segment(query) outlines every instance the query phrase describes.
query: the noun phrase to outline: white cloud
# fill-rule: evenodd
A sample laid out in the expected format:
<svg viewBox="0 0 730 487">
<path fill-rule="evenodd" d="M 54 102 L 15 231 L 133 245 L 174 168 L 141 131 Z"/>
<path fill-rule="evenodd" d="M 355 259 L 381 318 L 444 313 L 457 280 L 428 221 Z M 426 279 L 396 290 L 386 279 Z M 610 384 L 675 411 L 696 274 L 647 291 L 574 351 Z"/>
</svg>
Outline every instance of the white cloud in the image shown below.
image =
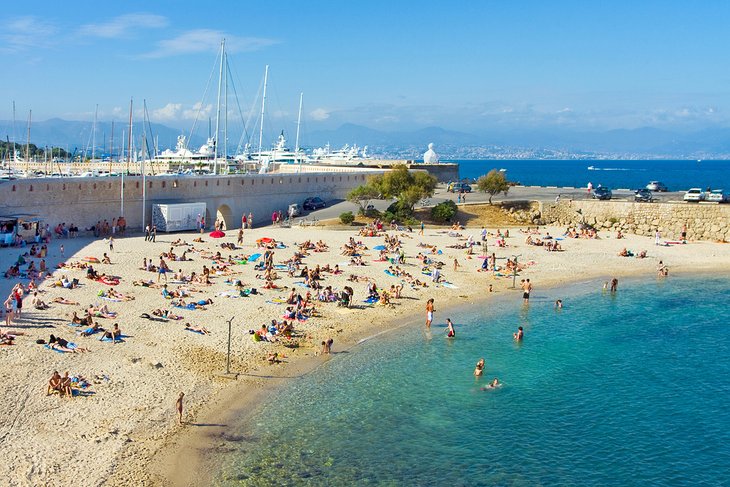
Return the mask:
<svg viewBox="0 0 730 487">
<path fill-rule="evenodd" d="M 313 120 L 318 121 L 322 121 L 327 120 L 330 116 L 330 112 L 327 110 L 323 108 L 316 108 L 316 109 L 310 112 L 310 118 Z"/>
<path fill-rule="evenodd" d="M 158 41 L 155 49 L 140 56 L 146 58 L 158 58 L 185 54 L 207 52 L 214 52 L 219 49 L 221 40 L 225 38 L 228 52 L 255 51 L 279 42 L 272 39 L 252 37 L 242 37 L 229 35 L 222 31 L 209 29 L 195 29 L 181 34 L 174 38 Z"/>
<path fill-rule="evenodd" d="M 151 114 L 151 118 L 160 121 L 167 121 L 178 120 L 180 117 L 180 113 L 182 109 L 182 103 L 169 103 L 161 108 L 153 110 Z"/>
<path fill-rule="evenodd" d="M 168 25 L 168 20 L 166 17 L 154 14 L 144 13 L 135 13 L 118 16 L 106 22 L 86 24 L 80 27 L 80 34 L 88 36 L 106 38 L 114 38 L 125 37 L 129 35 L 135 30 L 142 28 L 160 28 Z"/>
<path fill-rule="evenodd" d="M 54 40 L 59 28 L 56 25 L 33 16 L 25 16 L 10 19 L 0 24 L 0 52 L 9 53 L 17 53 L 33 49 L 50 47 L 54 44 Z"/>
<path fill-rule="evenodd" d="M 201 118 L 201 119 L 210 117 L 213 111 L 213 105 L 211 104 L 203 105 L 202 102 L 197 102 L 190 108 L 182 111 L 182 118 L 188 120 L 193 120 L 197 117 Z"/>
</svg>

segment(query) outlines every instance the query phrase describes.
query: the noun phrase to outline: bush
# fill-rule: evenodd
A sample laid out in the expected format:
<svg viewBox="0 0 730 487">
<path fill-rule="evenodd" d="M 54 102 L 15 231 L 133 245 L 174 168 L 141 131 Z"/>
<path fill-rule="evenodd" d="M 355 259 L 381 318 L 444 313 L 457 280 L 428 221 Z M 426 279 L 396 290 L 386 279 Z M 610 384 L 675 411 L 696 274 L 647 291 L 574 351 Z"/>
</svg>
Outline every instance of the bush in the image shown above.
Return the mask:
<svg viewBox="0 0 730 487">
<path fill-rule="evenodd" d="M 433 220 L 439 222 L 444 223 L 450 221 L 456 214 L 457 210 L 457 206 L 452 200 L 448 200 L 438 204 L 431 209 L 431 216 Z"/>
<path fill-rule="evenodd" d="M 350 211 L 346 211 L 348 212 L 343 212 L 339 217 L 341 222 L 344 224 L 348 225 L 352 224 L 355 219 L 355 218 L 354 214 Z"/>
</svg>

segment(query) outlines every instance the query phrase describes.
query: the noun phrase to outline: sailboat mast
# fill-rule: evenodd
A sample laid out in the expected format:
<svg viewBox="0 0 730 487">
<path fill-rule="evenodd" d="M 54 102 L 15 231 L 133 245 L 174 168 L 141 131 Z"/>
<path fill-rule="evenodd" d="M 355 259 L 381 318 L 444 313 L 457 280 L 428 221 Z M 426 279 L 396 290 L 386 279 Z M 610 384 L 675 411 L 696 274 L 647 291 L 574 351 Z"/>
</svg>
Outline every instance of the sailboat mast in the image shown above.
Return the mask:
<svg viewBox="0 0 730 487">
<path fill-rule="evenodd" d="M 297 158 L 300 149 L 299 145 L 300 135 L 300 127 L 302 110 L 303 100 L 303 92 L 301 92 L 300 97 L 298 115 L 296 135 L 295 152 Z"/>
<path fill-rule="evenodd" d="M 26 161 L 25 168 L 26 176 L 27 176 L 29 168 L 30 156 L 30 135 L 32 115 L 32 110 L 29 110 L 29 114 L 27 132 L 26 155 Z"/>
<path fill-rule="evenodd" d="M 13 155 L 12 157 L 14 169 L 17 170 L 16 143 L 16 108 L 15 101 L 13 101 L 13 122 L 12 126 L 13 136 L 13 145 L 12 143 L 13 151 Z"/>
<path fill-rule="evenodd" d="M 97 104 L 95 109 L 93 126 L 92 129 L 92 156 L 91 161 L 93 165 L 95 158 L 95 136 L 97 120 L 98 110 L 98 104 Z"/>
<path fill-rule="evenodd" d="M 261 157 L 263 137 L 263 126 L 264 122 L 265 106 L 267 86 L 268 75 L 269 65 L 266 65 L 265 69 L 265 73 L 263 91 L 262 101 L 261 116 L 260 126 L 259 143 L 259 160 Z"/>
<path fill-rule="evenodd" d="M 219 149 L 220 112 L 221 106 L 221 93 L 223 78 L 224 51 L 225 47 L 225 39 L 222 39 L 221 44 L 220 62 L 219 73 L 219 78 L 217 100 L 216 128 L 215 133 L 214 160 L 214 174 L 217 174 L 217 164 Z"/>
<path fill-rule="evenodd" d="M 228 165 L 227 155 L 228 153 L 227 146 L 228 112 L 227 108 L 228 100 L 228 69 L 227 56 L 224 52 L 225 72 L 224 97 L 224 132 L 223 139 L 224 145 L 223 158 L 225 163 L 225 167 L 222 171 L 228 172 Z"/>
<path fill-rule="evenodd" d="M 113 147 L 114 141 L 114 121 L 112 121 L 111 126 L 110 144 L 109 165 L 109 174 L 111 175 L 112 171 L 113 151 L 114 151 Z"/>
<path fill-rule="evenodd" d="M 129 171 L 129 167 L 131 162 L 132 155 L 131 150 L 132 152 L 132 130 L 133 118 L 132 120 L 133 114 L 133 98 L 130 98 L 129 122 L 128 140 L 127 149 L 128 153 L 127 162 L 127 166 L 126 170 Z"/>
</svg>

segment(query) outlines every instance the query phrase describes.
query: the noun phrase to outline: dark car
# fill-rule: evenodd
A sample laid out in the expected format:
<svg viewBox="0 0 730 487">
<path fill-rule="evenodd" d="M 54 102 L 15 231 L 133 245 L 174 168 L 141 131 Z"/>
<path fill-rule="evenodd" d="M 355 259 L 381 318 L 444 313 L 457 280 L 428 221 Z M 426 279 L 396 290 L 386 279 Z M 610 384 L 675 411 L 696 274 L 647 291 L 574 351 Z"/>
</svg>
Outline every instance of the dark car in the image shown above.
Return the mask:
<svg viewBox="0 0 730 487">
<path fill-rule="evenodd" d="M 321 208 L 325 208 L 327 203 L 319 197 L 311 197 L 306 199 L 305 200 L 302 206 L 304 210 L 315 210 Z"/>
<path fill-rule="evenodd" d="M 651 190 L 645 189 L 640 189 L 635 191 L 634 198 L 634 202 L 650 202 L 655 201 Z"/>
<path fill-rule="evenodd" d="M 451 192 L 456 193 L 470 193 L 472 192 L 472 188 L 469 184 L 465 183 L 454 183 L 452 187 Z"/>
<path fill-rule="evenodd" d="M 612 197 L 612 193 L 610 189 L 606 187 L 598 186 L 600 187 L 595 188 L 594 192 L 593 193 L 593 198 L 600 200 L 610 200 Z"/>
</svg>

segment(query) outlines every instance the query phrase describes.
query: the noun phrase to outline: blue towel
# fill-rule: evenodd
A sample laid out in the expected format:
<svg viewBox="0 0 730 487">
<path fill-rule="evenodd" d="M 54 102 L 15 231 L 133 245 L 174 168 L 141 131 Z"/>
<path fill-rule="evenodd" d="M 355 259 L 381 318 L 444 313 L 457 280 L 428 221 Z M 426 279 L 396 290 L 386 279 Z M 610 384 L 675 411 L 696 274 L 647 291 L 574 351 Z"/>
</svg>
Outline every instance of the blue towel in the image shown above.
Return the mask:
<svg viewBox="0 0 730 487">
<path fill-rule="evenodd" d="M 195 330 L 189 328 L 185 328 L 186 331 L 189 331 L 198 334 L 205 335 L 205 333 Z"/>
<path fill-rule="evenodd" d="M 366 302 L 365 303 L 371 304 L 375 303 L 379 301 L 379 297 L 368 297 L 367 299 L 362 302 Z"/>
<path fill-rule="evenodd" d="M 379 245 L 372 248 L 375 250 L 386 250 L 386 246 L 382 245 Z"/>
<path fill-rule="evenodd" d="M 249 257 L 248 262 L 254 262 L 261 257 L 262 254 L 260 253 L 255 253 Z"/>
<path fill-rule="evenodd" d="M 99 339 L 99 341 L 112 343 L 112 339 L 105 335 Z M 116 342 L 124 342 L 124 338 L 130 338 L 126 335 L 121 334 L 123 335 L 119 335 L 116 339 Z"/>
<path fill-rule="evenodd" d="M 386 269 L 386 270 L 383 271 L 388 275 L 393 277 L 397 277 L 397 275 Z"/>
</svg>

